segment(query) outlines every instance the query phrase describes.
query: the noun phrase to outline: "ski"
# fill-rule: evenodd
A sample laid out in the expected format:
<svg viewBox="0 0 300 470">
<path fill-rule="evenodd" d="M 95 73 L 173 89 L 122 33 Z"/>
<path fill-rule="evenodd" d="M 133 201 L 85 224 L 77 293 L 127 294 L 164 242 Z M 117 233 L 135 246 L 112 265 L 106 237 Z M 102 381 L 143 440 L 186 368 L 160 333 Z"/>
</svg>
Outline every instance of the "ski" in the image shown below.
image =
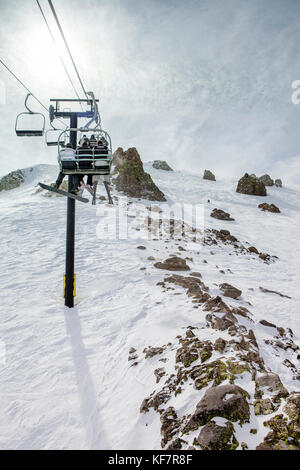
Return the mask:
<svg viewBox="0 0 300 470">
<path fill-rule="evenodd" d="M 113 205 L 113 201 L 111 196 L 109 183 L 106 181 L 104 181 L 104 185 L 107 193 L 108 199 L 110 204 Z"/>
<path fill-rule="evenodd" d="M 85 198 L 84 198 L 75 194 L 64 191 L 48 185 L 41 183 L 39 183 L 39 186 L 43 189 L 68 197 L 72 199 L 77 200 L 84 203 L 88 203 L 89 201 L 89 199 Z"/>
</svg>

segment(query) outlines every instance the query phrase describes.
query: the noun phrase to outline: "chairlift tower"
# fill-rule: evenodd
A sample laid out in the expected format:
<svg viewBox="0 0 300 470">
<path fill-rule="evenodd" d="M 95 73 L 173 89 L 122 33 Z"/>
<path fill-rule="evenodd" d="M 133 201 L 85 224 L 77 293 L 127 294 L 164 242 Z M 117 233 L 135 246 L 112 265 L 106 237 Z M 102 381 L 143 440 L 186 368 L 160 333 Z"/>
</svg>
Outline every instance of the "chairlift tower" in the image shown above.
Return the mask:
<svg viewBox="0 0 300 470">
<path fill-rule="evenodd" d="M 55 118 L 69 119 L 70 125 L 70 143 L 73 149 L 75 150 L 77 146 L 78 119 L 83 118 L 92 119 L 95 115 L 94 102 L 98 102 L 100 100 L 94 100 L 64 99 L 51 99 L 50 101 L 56 103 L 55 109 L 52 104 L 50 107 L 50 122 Z M 68 197 L 67 204 L 66 244 L 65 275 L 65 305 L 70 308 L 74 308 L 74 301 L 75 281 L 74 277 L 75 257 L 75 205 L 76 201 Z M 91 109 L 85 112 L 60 111 L 60 103 L 70 103 L 73 102 L 90 104 Z M 74 174 L 68 174 L 68 192 L 71 192 L 74 186 Z"/>
</svg>

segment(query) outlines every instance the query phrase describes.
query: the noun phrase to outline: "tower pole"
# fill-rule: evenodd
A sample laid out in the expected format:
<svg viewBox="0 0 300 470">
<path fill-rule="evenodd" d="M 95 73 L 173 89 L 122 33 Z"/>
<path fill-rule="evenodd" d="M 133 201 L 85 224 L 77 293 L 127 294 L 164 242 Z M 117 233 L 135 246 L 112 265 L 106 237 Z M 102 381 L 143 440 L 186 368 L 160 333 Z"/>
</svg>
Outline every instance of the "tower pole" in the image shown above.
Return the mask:
<svg viewBox="0 0 300 470">
<path fill-rule="evenodd" d="M 67 217 L 66 238 L 66 242 L 65 279 L 65 305 L 70 308 L 74 308 L 74 277 L 75 255 L 75 200 L 68 197 L 67 206 Z M 76 149 L 77 143 L 77 131 L 70 131 L 70 142 L 73 149 Z M 78 122 L 78 118 L 76 113 L 72 113 L 70 116 L 70 128 L 77 128 Z M 68 180 L 68 191 L 71 192 L 74 187 L 74 179 L 73 175 L 69 175 Z"/>
</svg>

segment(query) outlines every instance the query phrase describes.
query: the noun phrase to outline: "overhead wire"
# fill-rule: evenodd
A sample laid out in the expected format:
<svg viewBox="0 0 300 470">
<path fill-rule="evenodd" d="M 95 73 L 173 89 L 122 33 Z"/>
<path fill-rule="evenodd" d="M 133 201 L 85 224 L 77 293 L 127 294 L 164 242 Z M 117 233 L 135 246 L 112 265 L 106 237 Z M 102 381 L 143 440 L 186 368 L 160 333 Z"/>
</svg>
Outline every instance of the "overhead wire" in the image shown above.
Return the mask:
<svg viewBox="0 0 300 470">
<path fill-rule="evenodd" d="M 81 78 L 77 67 L 70 49 L 64 33 L 62 27 L 60 23 L 54 6 L 52 2 L 52 0 L 48 0 L 50 7 L 56 22 L 58 28 L 60 32 L 69 55 L 76 73 L 82 89 L 84 94 L 88 100 L 89 98 L 90 100 L 86 91 Z"/>
<path fill-rule="evenodd" d="M 40 4 L 39 0 L 35 0 L 38 6 L 46 25 L 53 42 L 56 49 L 62 65 L 70 82 L 73 89 L 78 99 L 80 99 L 80 97 L 77 91 L 73 81 L 70 75 L 66 66 L 63 58 L 59 50 L 58 46 L 45 15 Z"/>
</svg>

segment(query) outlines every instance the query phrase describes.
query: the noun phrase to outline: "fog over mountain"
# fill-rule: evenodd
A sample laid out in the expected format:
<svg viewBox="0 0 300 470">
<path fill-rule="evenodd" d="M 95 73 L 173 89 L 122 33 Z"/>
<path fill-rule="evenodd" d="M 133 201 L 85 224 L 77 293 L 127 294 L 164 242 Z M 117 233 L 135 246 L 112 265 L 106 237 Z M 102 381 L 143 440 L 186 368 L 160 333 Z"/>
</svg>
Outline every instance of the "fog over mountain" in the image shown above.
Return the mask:
<svg viewBox="0 0 300 470">
<path fill-rule="evenodd" d="M 165 159 L 175 168 L 198 172 L 208 166 L 218 175 L 238 176 L 243 172 L 269 173 L 292 183 L 298 181 L 300 170 L 299 156 L 300 138 L 300 108 L 292 103 L 292 82 L 300 78 L 299 60 L 300 54 L 300 3 L 296 0 L 189 0 L 182 2 L 175 0 L 88 0 L 84 2 L 57 0 L 54 3 L 87 90 L 94 90 L 99 97 L 104 128 L 111 132 L 114 148 L 137 146 L 144 160 Z M 64 73 L 36 3 L 18 0 L 0 1 L 0 56 L 38 97 L 48 106 L 50 97 L 73 97 L 74 93 Z M 0 81 L 6 92 L 6 102 L 0 104 L 0 149 L 2 157 L 1 175 L 13 169 L 39 163 L 56 163 L 55 149 L 47 149 L 42 139 L 18 139 L 14 132 L 15 115 L 23 109 L 25 91 L 1 66 Z M 47 1 L 41 0 L 41 4 L 56 35 Z"/>
</svg>

